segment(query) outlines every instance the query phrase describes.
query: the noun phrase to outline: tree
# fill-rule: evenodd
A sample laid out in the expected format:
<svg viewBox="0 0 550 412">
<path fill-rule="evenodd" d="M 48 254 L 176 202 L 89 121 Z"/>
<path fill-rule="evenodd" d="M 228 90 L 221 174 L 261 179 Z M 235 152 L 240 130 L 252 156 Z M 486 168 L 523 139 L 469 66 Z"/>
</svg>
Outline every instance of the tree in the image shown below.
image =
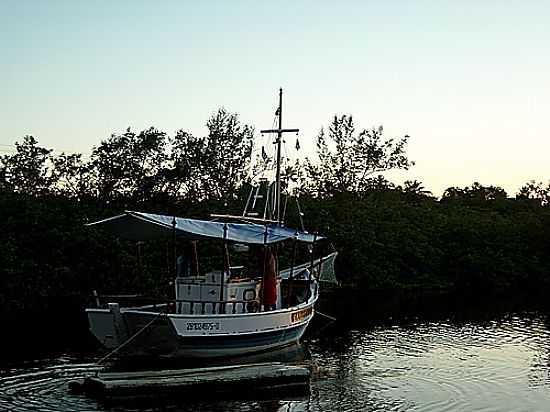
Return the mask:
<svg viewBox="0 0 550 412">
<path fill-rule="evenodd" d="M 489 186 L 484 186 L 477 182 L 474 182 L 470 187 L 466 187 L 462 189 L 457 187 L 450 187 L 445 190 L 440 201 L 445 202 L 454 200 L 457 201 L 464 201 L 468 203 L 481 203 L 489 201 L 503 200 L 507 198 L 507 194 L 505 190 L 500 187 L 491 185 Z"/>
<path fill-rule="evenodd" d="M 9 181 L 9 179 L 10 175 L 8 170 L 7 169 L 7 165 L 4 164 L 4 160 L 3 157 L 0 157 L 0 192 L 5 191 L 10 191 L 12 190 L 12 186 Z"/>
<path fill-rule="evenodd" d="M 431 191 L 427 190 L 421 182 L 416 180 L 410 181 L 408 180 L 404 182 L 403 187 L 399 186 L 396 188 L 401 191 L 405 194 L 406 198 L 412 201 L 427 200 L 431 200 L 435 199 Z"/>
<path fill-rule="evenodd" d="M 167 156 L 166 151 L 166 134 L 152 127 L 137 134 L 129 128 L 125 133 L 118 135 L 113 134 L 109 139 L 102 141 L 100 145 L 92 150 L 91 163 L 95 189 L 99 197 L 106 200 L 119 197 L 125 197 L 140 201 L 151 198 L 158 190 L 162 182 L 163 170 Z"/>
<path fill-rule="evenodd" d="M 541 182 L 536 183 L 533 179 L 521 187 L 519 191 L 516 195 L 516 198 L 523 200 L 530 199 L 535 201 L 542 206 L 546 206 L 550 204 L 550 181 L 546 186 Z"/>
<path fill-rule="evenodd" d="M 250 162 L 254 132 L 254 127 L 247 125 L 242 125 L 239 120 L 237 114 L 228 112 L 225 108 L 219 108 L 206 123 L 209 132 L 205 140 L 204 154 L 202 168 L 204 174 L 203 189 L 205 197 L 213 199 L 231 199 L 235 197 L 241 184 L 246 180 L 247 168 Z"/>
<path fill-rule="evenodd" d="M 415 163 L 408 160 L 405 151 L 409 136 L 407 135 L 397 140 L 383 138 L 383 126 L 369 130 L 365 129 L 357 133 L 353 120 L 352 115 L 342 115 L 341 117 L 335 116 L 328 129 L 328 134 L 322 128 L 317 137 L 317 154 L 320 162 L 316 163 L 306 160 L 305 166 L 308 176 L 306 190 L 317 195 L 323 195 L 346 191 L 362 191 L 369 188 L 372 175 L 393 169 L 407 169 Z"/>
<path fill-rule="evenodd" d="M 92 166 L 91 163 L 83 161 L 81 154 L 71 154 L 61 153 L 61 155 L 52 158 L 53 169 L 52 170 L 52 176 L 54 176 L 56 183 L 55 191 L 59 194 L 68 197 L 73 197 L 79 199 L 92 195 L 93 191 L 93 183 L 91 177 Z"/>
<path fill-rule="evenodd" d="M 206 197 L 204 180 L 206 159 L 205 158 L 205 138 L 198 138 L 183 130 L 179 130 L 170 142 L 171 149 L 169 159 L 170 165 L 165 171 L 165 175 L 166 183 L 165 190 L 170 196 L 175 197 L 184 196 L 193 200 L 200 200 Z"/>
<path fill-rule="evenodd" d="M 43 195 L 49 193 L 55 182 L 55 176 L 52 175 L 49 166 L 51 159 L 51 154 L 52 150 L 38 146 L 38 141 L 32 136 L 28 135 L 23 138 L 23 143 L 15 142 L 16 152 L 11 155 L 5 155 L 1 157 L 1 173 L 3 177 L 4 185 L 11 188 L 17 192 L 33 195 Z"/>
<path fill-rule="evenodd" d="M 414 194 L 421 195 L 431 196 L 432 192 L 426 189 L 422 183 L 416 180 L 410 181 L 409 182 L 408 180 L 404 182 L 403 188 L 403 192 L 408 193 Z"/>
</svg>

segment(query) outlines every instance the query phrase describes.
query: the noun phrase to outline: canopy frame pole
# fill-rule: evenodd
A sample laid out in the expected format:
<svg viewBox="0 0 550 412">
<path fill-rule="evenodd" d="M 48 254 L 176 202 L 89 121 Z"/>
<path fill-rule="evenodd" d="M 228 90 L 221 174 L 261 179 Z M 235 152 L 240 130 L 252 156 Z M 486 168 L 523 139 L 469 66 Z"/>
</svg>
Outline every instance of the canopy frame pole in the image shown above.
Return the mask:
<svg viewBox="0 0 550 412">
<path fill-rule="evenodd" d="M 227 223 L 224 223 L 223 232 L 223 262 L 221 274 L 220 279 L 220 301 L 218 309 L 219 313 L 223 313 L 222 311 L 223 307 L 224 293 L 225 273 L 229 273 L 229 261 L 227 253 L 228 253 L 227 246 L 227 233 L 228 229 L 227 227 Z"/>
<path fill-rule="evenodd" d="M 274 251 L 275 265 L 275 269 L 276 277 L 279 277 L 279 253 L 280 249 L 279 247 L 279 243 L 276 243 L 274 246 Z"/>
<path fill-rule="evenodd" d="M 305 228 L 303 219 L 304 213 L 302 212 L 298 197 L 297 196 L 295 197 L 298 213 L 301 229 L 303 231 L 305 231 Z"/>
<path fill-rule="evenodd" d="M 287 293 L 287 307 L 291 307 L 290 300 L 290 299 L 292 295 L 294 280 L 293 275 L 294 277 L 294 270 L 296 258 L 298 233 L 296 232 L 295 236 L 293 240 L 293 247 L 292 254 L 290 271 L 289 276 L 289 285 Z"/>
<path fill-rule="evenodd" d="M 136 243 L 137 259 L 139 274 L 141 278 L 143 275 L 143 270 L 142 253 L 142 249 L 141 247 L 144 242 L 140 241 L 137 241 Z"/>
<path fill-rule="evenodd" d="M 279 243 L 275 243 L 274 245 L 274 249 L 275 271 L 275 282 L 276 286 L 280 277 L 280 273 L 279 256 L 280 248 Z M 280 293 L 277 293 L 276 303 L 280 297 Z M 281 305 L 282 303 L 282 298 L 281 300 Z"/>
<path fill-rule="evenodd" d="M 263 270 L 260 287 L 260 311 L 262 311 L 264 299 L 264 279 L 266 274 L 267 268 L 267 246 L 268 228 L 266 224 L 265 226 L 264 236 L 263 243 Z"/>
<path fill-rule="evenodd" d="M 199 262 L 198 255 L 197 240 L 193 240 L 191 241 L 193 248 L 193 254 L 195 266 L 195 276 L 199 276 Z"/>
<path fill-rule="evenodd" d="M 173 265 L 174 271 L 174 278 L 177 277 L 177 256 L 176 235 L 176 218 L 177 217 L 173 216 L 172 225 L 172 235 L 173 257 L 174 267 Z"/>
<path fill-rule="evenodd" d="M 307 280 L 311 281 L 312 280 L 314 265 L 315 249 L 315 245 L 317 238 L 317 232 L 314 233 L 313 241 L 311 247 L 311 260 L 309 274 L 309 279 Z"/>
</svg>

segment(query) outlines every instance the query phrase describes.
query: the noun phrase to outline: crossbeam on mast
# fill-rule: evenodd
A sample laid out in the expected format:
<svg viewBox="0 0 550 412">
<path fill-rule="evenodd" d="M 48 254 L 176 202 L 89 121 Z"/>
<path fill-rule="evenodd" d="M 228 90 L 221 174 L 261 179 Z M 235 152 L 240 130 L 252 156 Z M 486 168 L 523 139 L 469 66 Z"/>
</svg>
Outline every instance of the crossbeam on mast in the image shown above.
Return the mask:
<svg viewBox="0 0 550 412">
<path fill-rule="evenodd" d="M 299 129 L 265 129 L 267 130 L 262 130 L 259 132 L 264 133 L 280 133 L 291 132 L 298 133 L 299 131 Z"/>
</svg>

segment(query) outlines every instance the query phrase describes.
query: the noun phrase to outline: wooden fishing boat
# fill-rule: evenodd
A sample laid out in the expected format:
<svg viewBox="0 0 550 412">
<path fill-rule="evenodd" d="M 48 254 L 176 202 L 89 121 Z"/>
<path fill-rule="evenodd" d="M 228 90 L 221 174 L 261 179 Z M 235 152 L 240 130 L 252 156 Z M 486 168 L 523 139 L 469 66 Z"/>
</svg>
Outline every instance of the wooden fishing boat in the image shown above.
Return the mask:
<svg viewBox="0 0 550 412">
<path fill-rule="evenodd" d="M 314 306 L 319 296 L 320 282 L 334 280 L 334 262 L 337 252 L 320 255 L 318 245 L 325 239 L 322 235 L 285 227 L 281 214 L 280 153 L 283 133 L 297 129 L 282 129 L 282 91 L 280 91 L 278 129 L 261 131 L 277 134 L 277 172 L 274 184 L 268 187 L 272 194 L 265 196 L 266 202 L 271 198 L 273 203 L 264 209 L 273 211 L 273 216 L 251 217 L 245 209 L 242 216 L 213 215 L 214 220 L 202 220 L 132 211 L 87 225 L 100 228 L 128 240 L 158 242 L 164 239 L 192 242 L 196 249 L 197 242 L 208 241 L 220 242 L 223 263 L 221 269 L 202 272 L 198 266 L 198 256 L 178 256 L 175 252 L 175 300 L 140 306 L 125 306 L 118 302 L 109 302 L 104 306 L 86 309 L 92 333 L 106 348 L 117 351 L 121 355 L 204 357 L 214 357 L 240 355 L 267 350 L 298 342 L 314 315 Z M 257 260 L 257 265 L 233 265 L 229 251 L 244 253 Z M 296 250 L 301 243 L 308 248 L 308 258 L 298 263 Z M 282 268 L 281 251 L 285 247 L 291 250 L 287 268 Z"/>
</svg>

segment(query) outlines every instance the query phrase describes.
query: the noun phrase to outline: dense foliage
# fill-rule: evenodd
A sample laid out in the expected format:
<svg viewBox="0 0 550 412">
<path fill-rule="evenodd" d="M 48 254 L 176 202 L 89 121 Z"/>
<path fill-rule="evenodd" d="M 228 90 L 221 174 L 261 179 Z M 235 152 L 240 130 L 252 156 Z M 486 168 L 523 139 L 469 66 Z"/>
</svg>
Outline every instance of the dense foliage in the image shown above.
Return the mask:
<svg viewBox="0 0 550 412">
<path fill-rule="evenodd" d="M 84 301 L 94 289 L 109 293 L 134 291 L 154 295 L 167 294 L 172 275 L 173 261 L 169 244 L 137 244 L 114 239 L 83 226 L 86 222 L 113 215 L 127 209 L 206 218 L 210 212 L 239 212 L 246 198 L 254 128 L 241 124 L 236 115 L 220 109 L 207 121 L 208 134 L 200 138 L 180 129 L 173 137 L 152 127 L 139 133 L 129 129 L 121 134 L 114 134 L 94 148 L 88 161 L 79 154 L 57 154 L 41 146 L 33 136 L 25 136 L 12 153 L 0 157 L 0 308 L 1 312 L 37 309 L 44 300 L 56 296 L 74 296 Z M 412 166 L 406 155 L 407 135 L 401 139 L 385 139 L 382 128 L 357 131 L 350 116 L 335 117 L 326 132 L 322 131 L 317 138 L 318 160 L 306 159 L 285 176 L 294 179 L 306 219 L 307 228 L 327 234 L 339 252 L 338 275 L 343 284 L 367 288 L 428 288 L 482 291 L 518 288 L 539 289 L 549 287 L 550 208 L 550 186 L 529 181 L 512 199 L 501 188 L 475 183 L 467 188 L 448 188 L 440 199 L 436 199 L 416 180 L 397 187 L 378 174 L 387 170 Z M 299 224 L 298 212 L 289 208 L 288 224 Z"/>
</svg>

